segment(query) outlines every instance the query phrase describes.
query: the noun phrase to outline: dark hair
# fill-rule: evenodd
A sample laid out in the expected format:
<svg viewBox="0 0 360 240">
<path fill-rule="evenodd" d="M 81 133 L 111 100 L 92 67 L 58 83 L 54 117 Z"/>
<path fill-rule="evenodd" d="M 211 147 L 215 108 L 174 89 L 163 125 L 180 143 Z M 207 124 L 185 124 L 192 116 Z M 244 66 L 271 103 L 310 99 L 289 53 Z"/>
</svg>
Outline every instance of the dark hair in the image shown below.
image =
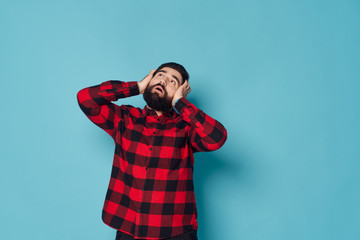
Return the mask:
<svg viewBox="0 0 360 240">
<path fill-rule="evenodd" d="M 168 67 L 173 69 L 177 71 L 181 74 L 183 80 L 183 84 L 187 78 L 188 81 L 189 79 L 189 75 L 188 73 L 183 66 L 177 63 L 173 62 L 167 62 L 169 63 L 165 63 L 161 65 L 160 65 L 154 73 L 153 76 L 155 76 L 159 70 L 160 70 L 165 67 Z"/>
</svg>

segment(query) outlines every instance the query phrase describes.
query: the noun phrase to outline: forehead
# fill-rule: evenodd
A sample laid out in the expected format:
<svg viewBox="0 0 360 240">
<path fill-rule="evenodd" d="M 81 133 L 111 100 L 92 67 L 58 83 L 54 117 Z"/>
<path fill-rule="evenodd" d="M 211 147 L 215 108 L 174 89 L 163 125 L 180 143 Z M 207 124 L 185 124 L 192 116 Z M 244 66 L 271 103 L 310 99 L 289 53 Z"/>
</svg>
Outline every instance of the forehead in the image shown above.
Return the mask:
<svg viewBox="0 0 360 240">
<path fill-rule="evenodd" d="M 165 68 L 162 68 L 158 71 L 161 72 L 166 72 L 166 73 L 176 77 L 180 82 L 181 85 L 182 81 L 182 77 L 180 73 L 176 70 L 172 68 L 168 67 L 163 67 Z"/>
</svg>

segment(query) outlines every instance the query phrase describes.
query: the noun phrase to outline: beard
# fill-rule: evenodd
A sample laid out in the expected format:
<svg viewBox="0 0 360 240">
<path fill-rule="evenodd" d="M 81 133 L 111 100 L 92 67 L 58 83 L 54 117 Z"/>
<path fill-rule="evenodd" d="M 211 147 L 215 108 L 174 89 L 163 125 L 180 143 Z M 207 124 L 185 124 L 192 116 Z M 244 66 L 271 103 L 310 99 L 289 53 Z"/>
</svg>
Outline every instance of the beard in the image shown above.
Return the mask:
<svg viewBox="0 0 360 240">
<path fill-rule="evenodd" d="M 168 95 L 165 89 L 160 85 L 162 84 L 156 84 L 150 87 L 148 86 L 145 90 L 143 94 L 144 99 L 149 107 L 155 110 L 164 112 L 168 112 L 171 110 L 172 106 L 172 99 L 168 97 Z M 161 86 L 164 92 L 164 96 L 162 97 L 159 96 L 157 92 L 151 92 L 155 86 Z"/>
</svg>

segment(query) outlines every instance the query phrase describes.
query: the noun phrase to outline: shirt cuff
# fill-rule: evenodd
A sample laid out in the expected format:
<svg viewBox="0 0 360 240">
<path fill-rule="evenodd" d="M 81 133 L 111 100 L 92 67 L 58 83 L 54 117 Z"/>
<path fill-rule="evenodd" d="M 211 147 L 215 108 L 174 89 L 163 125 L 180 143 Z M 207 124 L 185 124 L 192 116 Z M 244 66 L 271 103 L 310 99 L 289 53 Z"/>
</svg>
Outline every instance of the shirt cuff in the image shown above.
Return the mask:
<svg viewBox="0 0 360 240">
<path fill-rule="evenodd" d="M 113 91 L 115 94 L 116 99 L 133 96 L 138 95 L 139 95 L 139 88 L 137 82 L 138 81 L 127 81 L 129 82 L 114 80 L 110 80 L 110 81 L 112 84 L 112 89 L 108 91 Z"/>
<path fill-rule="evenodd" d="M 183 98 L 179 98 L 175 103 L 174 106 L 176 110 L 180 113 L 185 107 L 191 104 L 186 98 L 182 97 Z"/>
<path fill-rule="evenodd" d="M 136 81 L 129 81 L 128 83 L 127 81 L 130 90 L 130 94 L 133 96 L 134 95 L 139 95 L 140 93 L 138 85 L 138 82 Z"/>
</svg>

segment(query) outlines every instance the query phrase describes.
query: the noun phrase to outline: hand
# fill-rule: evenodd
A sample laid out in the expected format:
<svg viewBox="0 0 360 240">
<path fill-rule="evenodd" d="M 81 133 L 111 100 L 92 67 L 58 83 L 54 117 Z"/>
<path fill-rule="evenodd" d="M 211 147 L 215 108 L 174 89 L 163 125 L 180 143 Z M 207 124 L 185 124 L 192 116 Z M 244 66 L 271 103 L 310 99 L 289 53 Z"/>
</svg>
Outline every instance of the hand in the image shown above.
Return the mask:
<svg viewBox="0 0 360 240">
<path fill-rule="evenodd" d="M 173 98 L 172 103 L 172 105 L 173 107 L 177 99 L 184 97 L 185 99 L 186 97 L 191 90 L 190 85 L 188 81 L 189 80 L 185 80 L 185 81 L 176 91 Z"/>
<path fill-rule="evenodd" d="M 153 75 L 156 70 L 157 69 L 152 69 L 148 75 L 146 76 L 140 81 L 138 83 L 139 90 L 140 94 L 143 94 L 148 84 L 153 77 Z"/>
</svg>

